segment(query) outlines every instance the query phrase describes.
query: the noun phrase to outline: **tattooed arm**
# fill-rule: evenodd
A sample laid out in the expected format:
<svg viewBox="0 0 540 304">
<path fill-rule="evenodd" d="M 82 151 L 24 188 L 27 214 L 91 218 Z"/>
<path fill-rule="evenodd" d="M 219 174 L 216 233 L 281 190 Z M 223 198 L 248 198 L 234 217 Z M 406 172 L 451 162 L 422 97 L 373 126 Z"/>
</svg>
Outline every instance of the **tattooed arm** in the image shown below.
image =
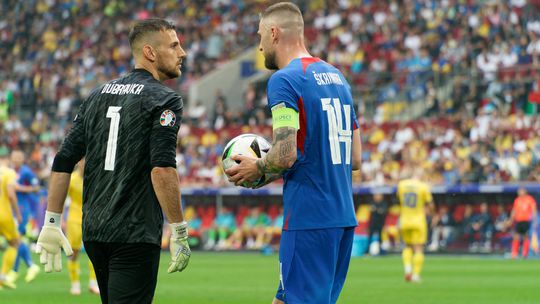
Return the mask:
<svg viewBox="0 0 540 304">
<path fill-rule="evenodd" d="M 273 142 L 272 147 L 264 158 L 258 159 L 256 162 L 258 170 L 261 175 L 268 174 L 276 174 L 281 176 L 284 171 L 292 166 L 296 160 L 297 154 L 296 147 L 297 149 L 296 135 L 297 129 L 290 127 L 282 127 L 274 129 Z"/>
<path fill-rule="evenodd" d="M 255 188 L 259 188 L 276 180 L 281 178 L 283 172 L 294 164 L 297 155 L 296 148 L 296 135 L 297 129 L 292 127 L 280 127 L 274 129 L 273 144 L 269 151 L 264 158 L 258 159 L 244 155 L 238 155 L 232 156 L 232 159 L 241 163 L 239 165 L 231 167 L 225 171 L 229 177 L 229 181 L 235 183 L 235 185 L 241 185 L 245 182 L 252 182 L 258 179 L 266 173 L 268 179 L 262 184 Z"/>
<path fill-rule="evenodd" d="M 258 159 L 249 156 L 241 155 L 232 156 L 232 159 L 241 163 L 239 165 L 231 167 L 225 171 L 229 177 L 229 181 L 235 183 L 235 185 L 241 185 L 245 182 L 252 182 L 258 179 L 266 173 L 268 179 L 262 184 L 254 188 L 259 188 L 281 178 L 283 172 L 292 166 L 296 160 L 297 155 L 296 148 L 296 135 L 297 129 L 293 127 L 286 127 L 279 127 L 274 129 L 273 141 L 273 145 L 264 158 Z"/>
<path fill-rule="evenodd" d="M 258 188 L 280 178 L 285 170 L 293 166 L 297 156 L 297 150 L 296 134 L 299 127 L 299 115 L 297 111 L 291 108 L 286 108 L 284 105 L 272 107 L 273 142 L 272 146 L 264 158 L 259 159 L 243 155 L 236 155 L 231 157 L 232 160 L 239 162 L 239 164 L 230 168 L 225 171 L 229 177 L 229 181 L 235 183 L 235 185 L 241 185 L 247 182 L 252 182 L 257 180 L 262 176 L 266 174 L 268 179 L 264 184 L 257 187 Z"/>
<path fill-rule="evenodd" d="M 262 187 L 272 182 L 281 178 L 284 171 L 292 166 L 296 160 L 297 155 L 296 150 L 296 129 L 291 127 L 281 127 L 274 130 L 273 143 L 272 147 L 264 158 L 258 159 L 256 162 L 258 172 L 261 176 L 266 174 L 267 178 L 265 182 L 253 188 L 255 189 Z"/>
</svg>

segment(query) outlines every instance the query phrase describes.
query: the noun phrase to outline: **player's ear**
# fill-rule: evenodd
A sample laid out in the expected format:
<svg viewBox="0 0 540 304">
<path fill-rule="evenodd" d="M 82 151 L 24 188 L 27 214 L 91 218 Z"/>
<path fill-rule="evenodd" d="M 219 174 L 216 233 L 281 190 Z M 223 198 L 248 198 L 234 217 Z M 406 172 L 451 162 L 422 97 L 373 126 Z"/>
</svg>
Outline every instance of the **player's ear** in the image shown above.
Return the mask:
<svg viewBox="0 0 540 304">
<path fill-rule="evenodd" d="M 157 55 L 156 51 L 151 45 L 147 44 L 145 44 L 142 49 L 143 56 L 150 61 L 153 62 L 156 60 Z"/>
<path fill-rule="evenodd" d="M 279 38 L 279 30 L 277 26 L 274 25 L 270 27 L 270 31 L 271 37 L 273 42 L 276 42 Z"/>
</svg>

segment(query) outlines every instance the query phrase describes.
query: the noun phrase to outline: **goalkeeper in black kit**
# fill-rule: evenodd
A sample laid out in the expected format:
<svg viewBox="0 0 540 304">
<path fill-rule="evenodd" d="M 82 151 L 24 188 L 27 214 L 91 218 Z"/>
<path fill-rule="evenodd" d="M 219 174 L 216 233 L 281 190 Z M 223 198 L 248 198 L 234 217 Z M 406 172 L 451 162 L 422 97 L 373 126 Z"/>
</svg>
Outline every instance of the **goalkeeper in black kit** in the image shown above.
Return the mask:
<svg viewBox="0 0 540 304">
<path fill-rule="evenodd" d="M 187 265 L 191 254 L 187 241 L 188 233 L 182 210 L 178 176 L 176 170 L 176 146 L 183 106 L 182 97 L 161 82 L 179 76 L 182 62 L 186 55 L 179 42 L 174 26 L 167 21 L 159 19 L 147 19 L 136 24 L 129 33 L 129 40 L 135 61 L 135 69 L 123 77 L 111 81 L 95 89 L 81 106 L 70 131 L 54 160 L 49 188 L 48 204 L 44 225 L 38 239 L 38 252 L 47 272 L 61 270 L 61 246 L 68 256 L 72 252 L 68 242 L 60 228 L 61 216 L 73 168 L 78 161 L 85 157 L 83 196 L 83 240 L 86 251 L 94 266 L 103 303 L 151 303 L 156 288 L 164 213 L 171 226 L 172 234 L 170 245 L 171 255 L 168 272 L 182 271 Z"/>
</svg>

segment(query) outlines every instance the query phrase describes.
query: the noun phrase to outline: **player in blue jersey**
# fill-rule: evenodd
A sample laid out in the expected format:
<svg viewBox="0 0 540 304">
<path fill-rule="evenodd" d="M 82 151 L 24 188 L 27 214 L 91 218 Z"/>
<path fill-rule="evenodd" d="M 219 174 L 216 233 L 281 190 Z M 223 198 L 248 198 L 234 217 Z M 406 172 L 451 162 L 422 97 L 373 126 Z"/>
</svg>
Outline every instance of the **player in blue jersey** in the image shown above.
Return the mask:
<svg viewBox="0 0 540 304">
<path fill-rule="evenodd" d="M 258 33 L 261 39 L 259 47 L 265 58 L 265 66 L 272 70 L 279 70 L 270 77 L 267 88 L 268 102 L 272 112 L 273 128 L 273 144 L 267 155 L 262 160 L 244 156 L 233 157 L 241 163 L 225 172 L 236 185 L 257 180 L 265 173 L 283 177 L 284 222 L 280 250 L 280 282 L 274 303 L 299 303 L 322 304 L 335 303 L 344 284 L 350 259 L 354 228 L 357 224 L 354 212 L 351 171 L 360 169 L 361 155 L 361 141 L 350 88 L 341 72 L 331 65 L 309 54 L 304 44 L 303 34 L 304 26 L 301 12 L 297 6 L 291 3 L 278 3 L 269 7 L 261 16 Z"/>
<path fill-rule="evenodd" d="M 15 187 L 19 209 L 23 218 L 19 224 L 18 222 L 18 230 L 21 237 L 21 241 L 19 246 L 16 260 L 13 269 L 7 274 L 7 280 L 11 283 L 15 283 L 18 277 L 18 272 L 21 259 L 24 261 L 28 268 L 25 278 L 26 283 L 33 281 L 40 271 L 39 266 L 33 263 L 31 256 L 29 247 L 25 238 L 27 225 L 29 220 L 32 215 L 31 209 L 32 200 L 36 200 L 36 192 L 39 191 L 39 181 L 37 177 L 30 167 L 25 164 L 25 154 L 20 150 L 13 150 L 11 154 L 11 161 L 13 168 L 17 173 L 17 182 Z"/>
</svg>

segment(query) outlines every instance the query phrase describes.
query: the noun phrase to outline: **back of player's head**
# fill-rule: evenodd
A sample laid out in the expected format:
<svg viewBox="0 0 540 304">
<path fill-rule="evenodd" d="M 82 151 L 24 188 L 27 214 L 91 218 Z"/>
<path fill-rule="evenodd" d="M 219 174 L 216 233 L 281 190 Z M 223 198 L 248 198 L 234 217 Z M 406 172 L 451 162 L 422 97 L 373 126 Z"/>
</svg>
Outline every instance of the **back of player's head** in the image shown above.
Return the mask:
<svg viewBox="0 0 540 304">
<path fill-rule="evenodd" d="M 130 32 L 128 37 L 129 41 L 132 51 L 140 49 L 143 44 L 147 43 L 151 43 L 151 35 L 157 32 L 169 30 L 175 30 L 175 26 L 170 22 L 166 20 L 157 18 L 150 18 L 138 22 L 134 25 Z"/>
<path fill-rule="evenodd" d="M 268 24 L 274 24 L 286 32 L 297 33 L 295 34 L 303 35 L 304 25 L 302 14 L 298 6 L 293 3 L 287 2 L 280 2 L 275 4 L 268 7 L 261 15 L 261 20 L 264 22 L 268 22 Z"/>
</svg>

